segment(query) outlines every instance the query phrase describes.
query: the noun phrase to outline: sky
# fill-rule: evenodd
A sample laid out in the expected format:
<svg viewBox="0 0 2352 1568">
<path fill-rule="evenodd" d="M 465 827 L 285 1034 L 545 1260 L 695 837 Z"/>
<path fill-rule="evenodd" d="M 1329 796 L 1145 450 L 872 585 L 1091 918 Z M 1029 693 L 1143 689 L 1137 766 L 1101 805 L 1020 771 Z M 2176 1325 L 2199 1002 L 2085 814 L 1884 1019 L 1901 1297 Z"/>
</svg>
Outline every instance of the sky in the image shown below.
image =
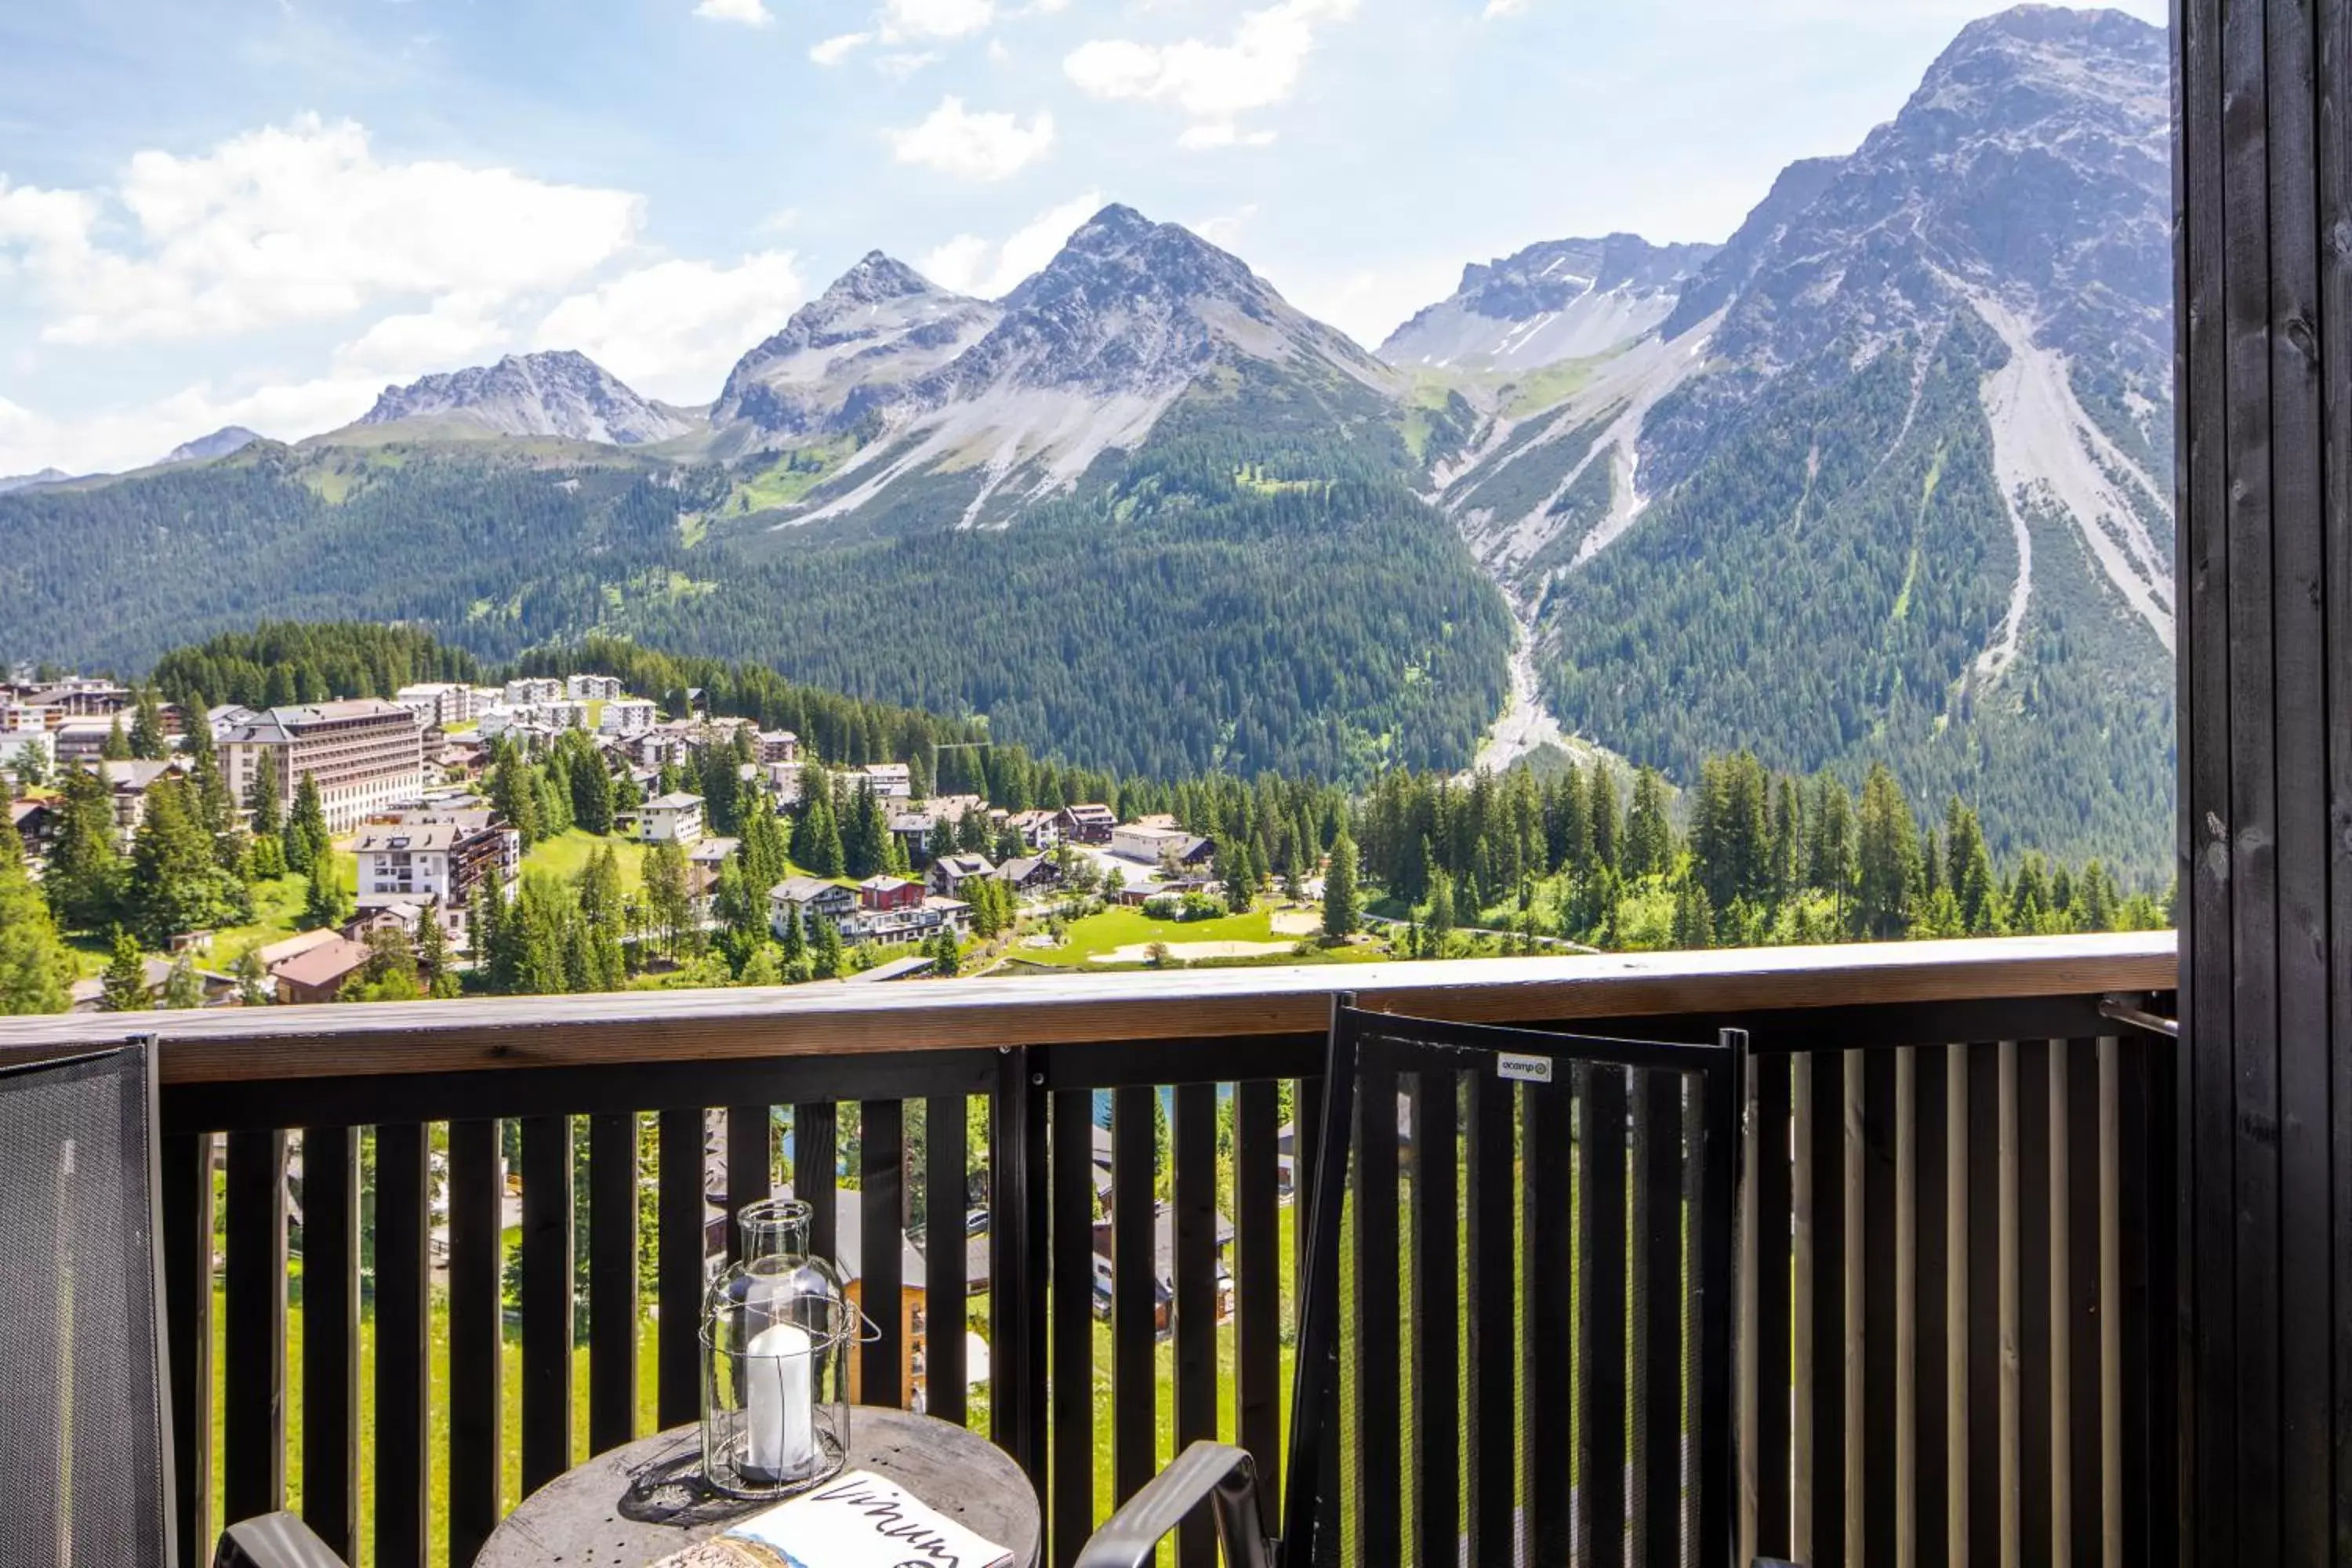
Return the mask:
<svg viewBox="0 0 2352 1568">
<path fill-rule="evenodd" d="M 1233 249 L 1297 304 L 1373 346 L 1412 311 L 1452 292 L 1463 267 L 1543 239 L 1630 229 L 1654 240 L 1722 240 L 1794 158 L 1849 151 L 1895 110 L 1983 0 L 14 0 L 0 8 L 0 472 L 122 470 L 232 422 L 289 441 L 349 423 L 388 384 L 538 348 L 580 349 L 648 396 L 708 403 L 733 361 L 870 248 L 887 250 L 945 286 L 994 298 L 1042 265 L 1088 215 L 1116 199 Z M 2166 0 L 2128 0 L 2122 7 L 2160 25 Z"/>
</svg>

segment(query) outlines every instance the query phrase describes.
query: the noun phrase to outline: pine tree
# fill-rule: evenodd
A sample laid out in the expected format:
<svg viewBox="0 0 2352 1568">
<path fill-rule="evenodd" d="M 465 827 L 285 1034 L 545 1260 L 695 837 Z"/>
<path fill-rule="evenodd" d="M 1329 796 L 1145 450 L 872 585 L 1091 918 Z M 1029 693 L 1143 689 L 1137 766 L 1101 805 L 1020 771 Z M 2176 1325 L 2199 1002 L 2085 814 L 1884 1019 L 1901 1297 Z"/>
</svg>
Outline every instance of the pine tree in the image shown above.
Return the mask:
<svg viewBox="0 0 2352 1568">
<path fill-rule="evenodd" d="M 102 974 L 101 1008 L 109 1012 L 140 1011 L 147 1007 L 150 1000 L 145 977 L 143 958 L 140 947 L 131 934 L 118 925 L 112 934 L 110 961 Z"/>
<path fill-rule="evenodd" d="M 779 939 L 781 952 L 787 973 L 793 973 L 802 969 L 807 962 L 807 948 L 797 908 L 788 904 L 783 907 L 783 924 Z"/>
<path fill-rule="evenodd" d="M 233 971 L 237 982 L 237 994 L 240 1004 L 248 1006 L 267 1005 L 273 1000 L 268 974 L 259 954 L 259 943 L 247 945 L 237 958 Z"/>
<path fill-rule="evenodd" d="M 1614 779 L 1606 762 L 1596 762 L 1589 775 L 1589 818 L 1594 866 L 1614 873 L 1620 869 L 1620 845 L 1621 832 L 1618 796 Z"/>
<path fill-rule="evenodd" d="M 614 825 L 615 809 L 612 773 L 583 738 L 568 771 L 574 824 L 584 831 L 601 837 L 611 835 Z M 579 734 L 575 731 L 567 731 L 567 742 Z"/>
<path fill-rule="evenodd" d="M 1668 874 L 1674 868 L 1673 829 L 1667 820 L 1664 781 L 1654 767 L 1643 766 L 1636 774 L 1631 808 L 1626 818 L 1622 871 L 1629 878 Z"/>
<path fill-rule="evenodd" d="M 108 737 L 101 744 L 100 756 L 102 761 L 131 761 L 134 755 L 131 741 L 125 733 L 119 712 L 113 718 Z"/>
<path fill-rule="evenodd" d="M 184 951 L 172 963 L 163 987 L 159 1005 L 163 1009 L 190 1010 L 200 1008 L 204 1002 L 203 984 L 194 971 L 192 955 Z"/>
<path fill-rule="evenodd" d="M 1422 921 L 1433 952 L 1442 957 L 1455 924 L 1456 911 L 1453 879 L 1441 869 L 1432 875 L 1428 903 Z"/>
<path fill-rule="evenodd" d="M 935 974 L 944 978 L 956 977 L 961 972 L 961 956 L 960 946 L 951 925 L 943 924 L 935 937 L 932 951 Z"/>
<path fill-rule="evenodd" d="M 109 787 L 96 773 L 77 766 L 65 771 L 59 826 L 41 888 L 58 924 L 66 930 L 100 931 L 121 918 L 125 873 L 119 849 Z"/>
<path fill-rule="evenodd" d="M 519 834 L 526 849 L 546 837 L 532 769 L 510 739 L 502 736 L 497 743 L 489 777 L 489 795 L 493 809 Z"/>
<path fill-rule="evenodd" d="M 843 952 L 841 937 L 836 922 L 818 917 L 813 921 L 814 933 L 811 956 L 814 973 L 817 978 L 829 979 L 836 977 L 841 972 Z"/>
<path fill-rule="evenodd" d="M 1358 902 L 1358 851 L 1354 839 L 1343 831 L 1332 845 L 1329 866 L 1324 879 L 1323 933 L 1328 942 L 1343 942 L 1360 927 L 1360 912 Z"/>
<path fill-rule="evenodd" d="M 1220 869 L 1223 879 L 1227 907 L 1235 915 L 1249 913 L 1255 906 L 1255 871 L 1249 840 L 1244 837 L 1236 840 L 1222 853 Z"/>
<path fill-rule="evenodd" d="M 152 687 L 142 687 L 136 697 L 132 724 L 127 741 L 131 757 L 142 760 L 163 760 L 169 752 L 169 742 L 155 692 Z"/>
<path fill-rule="evenodd" d="M 48 780 L 49 767 L 47 754 L 31 742 L 25 742 L 6 761 L 6 765 L 20 791 L 33 791 L 45 787 Z"/>
<path fill-rule="evenodd" d="M 215 844 L 198 819 L 197 804 L 186 781 L 167 776 L 155 782 L 147 792 L 143 816 L 134 843 L 124 908 L 136 932 L 155 948 L 164 948 L 173 936 L 242 921 L 250 911 L 250 900 L 241 880 L 218 866 Z"/>
<path fill-rule="evenodd" d="M 746 987 L 772 987 L 783 984 L 783 973 L 773 944 L 762 941 L 754 947 L 739 973 L 738 983 Z"/>
<path fill-rule="evenodd" d="M 1677 895 L 1671 931 L 1671 942 L 1677 950 L 1692 951 L 1707 949 L 1715 945 L 1715 917 L 1708 894 L 1697 878 L 1694 876 L 1683 879 Z"/>
<path fill-rule="evenodd" d="M 439 1000 L 457 996 L 460 989 L 450 952 L 441 903 L 436 898 L 428 902 L 420 920 L 416 950 L 416 967 L 428 994 Z"/>
<path fill-rule="evenodd" d="M 1874 765 L 1866 780 L 1856 819 L 1854 929 L 1857 934 L 1879 941 L 1896 940 L 1905 933 L 1912 917 L 1911 902 L 1919 874 L 1918 826 L 1894 775 L 1883 763 Z"/>
<path fill-rule="evenodd" d="M 68 1006 L 75 963 L 56 928 L 50 910 L 27 872 L 19 837 L 5 815 L 0 815 L 0 1015 L 63 1013 Z"/>
<path fill-rule="evenodd" d="M 352 917 L 352 903 L 343 888 L 331 855 L 321 855 L 311 863 L 302 920 L 306 929 L 321 929 L 340 926 Z"/>
<path fill-rule="evenodd" d="M 277 836 L 281 832 L 283 806 L 279 797 L 276 769 L 266 758 L 262 765 L 257 767 L 246 797 L 250 830 L 257 837 Z"/>
<path fill-rule="evenodd" d="M 283 834 L 286 862 L 290 870 L 310 874 L 320 861 L 330 858 L 332 840 L 326 823 L 320 795 L 314 776 L 306 770 L 298 784 L 294 803 Z"/>
</svg>

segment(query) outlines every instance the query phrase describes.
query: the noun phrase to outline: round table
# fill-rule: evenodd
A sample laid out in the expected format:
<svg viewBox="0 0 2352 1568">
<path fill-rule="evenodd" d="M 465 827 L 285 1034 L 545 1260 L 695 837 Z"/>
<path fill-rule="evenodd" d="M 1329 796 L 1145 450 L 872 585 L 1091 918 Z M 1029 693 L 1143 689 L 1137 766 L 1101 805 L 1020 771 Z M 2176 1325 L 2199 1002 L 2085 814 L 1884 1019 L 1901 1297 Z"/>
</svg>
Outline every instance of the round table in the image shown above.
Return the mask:
<svg viewBox="0 0 2352 1568">
<path fill-rule="evenodd" d="M 493 1532 L 477 1560 L 477 1568 L 543 1568 L 553 1563 L 641 1568 L 774 1504 L 713 1496 L 700 1482 L 699 1428 L 690 1424 L 608 1451 L 530 1494 Z M 861 1406 L 853 1407 L 847 1469 L 870 1470 L 907 1488 L 929 1506 L 1008 1549 L 1017 1568 L 1034 1565 L 1043 1525 L 1035 1495 L 1017 1464 L 985 1438 L 963 1427 L 898 1409 Z"/>
</svg>

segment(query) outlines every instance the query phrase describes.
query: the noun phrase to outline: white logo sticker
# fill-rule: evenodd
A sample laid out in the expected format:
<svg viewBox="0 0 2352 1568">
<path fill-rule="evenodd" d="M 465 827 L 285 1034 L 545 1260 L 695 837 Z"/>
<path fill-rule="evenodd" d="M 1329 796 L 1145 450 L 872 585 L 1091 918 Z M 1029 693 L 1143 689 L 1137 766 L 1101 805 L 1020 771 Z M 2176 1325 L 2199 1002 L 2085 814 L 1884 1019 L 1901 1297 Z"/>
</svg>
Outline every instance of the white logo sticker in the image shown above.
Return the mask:
<svg viewBox="0 0 2352 1568">
<path fill-rule="evenodd" d="M 1549 1057 L 1502 1054 L 1497 1059 L 1497 1074 L 1502 1079 L 1527 1082 L 1547 1084 L 1553 1081 L 1553 1061 Z"/>
</svg>

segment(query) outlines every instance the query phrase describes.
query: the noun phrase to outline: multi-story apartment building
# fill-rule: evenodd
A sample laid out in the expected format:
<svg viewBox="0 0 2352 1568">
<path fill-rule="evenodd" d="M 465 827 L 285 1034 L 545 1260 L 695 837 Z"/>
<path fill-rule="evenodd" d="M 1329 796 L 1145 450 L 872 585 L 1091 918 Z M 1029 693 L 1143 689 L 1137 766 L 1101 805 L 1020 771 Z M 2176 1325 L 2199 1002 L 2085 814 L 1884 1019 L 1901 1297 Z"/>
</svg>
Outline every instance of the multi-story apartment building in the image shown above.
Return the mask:
<svg viewBox="0 0 2352 1568">
<path fill-rule="evenodd" d="M 647 734 L 652 731 L 657 721 L 656 706 L 650 700 L 625 698 L 606 700 L 601 711 L 598 728 L 601 733 L 626 738 Z"/>
<path fill-rule="evenodd" d="M 394 901 L 441 902 L 444 921 L 454 934 L 462 934 L 466 911 L 476 890 L 494 877 L 502 887 L 520 875 L 521 854 L 520 836 L 487 810 L 424 810 L 385 814 L 361 824 L 354 845 L 359 877 L 357 903 L 362 910 Z"/>
<path fill-rule="evenodd" d="M 410 709 L 376 700 L 360 700 L 272 709 L 229 731 L 217 744 L 225 776 L 238 799 L 244 799 L 260 768 L 272 768 L 281 800 L 290 804 L 304 774 L 316 781 L 330 832 L 346 834 L 370 816 L 416 799 L 424 787 L 423 721 Z"/>
<path fill-rule="evenodd" d="M 524 706 L 536 703 L 561 700 L 565 696 L 563 680 L 551 678 L 521 678 L 506 681 L 503 694 L 505 702 L 509 706 Z"/>
<path fill-rule="evenodd" d="M 624 695 L 623 681 L 617 677 L 588 674 L 576 674 L 568 678 L 564 683 L 564 695 L 572 700 L 585 702 L 617 700 Z"/>
<path fill-rule="evenodd" d="M 475 720 L 477 713 L 474 688 L 459 683 L 424 683 L 402 687 L 394 699 L 401 706 L 416 712 L 425 724 L 451 730 Z"/>
</svg>

